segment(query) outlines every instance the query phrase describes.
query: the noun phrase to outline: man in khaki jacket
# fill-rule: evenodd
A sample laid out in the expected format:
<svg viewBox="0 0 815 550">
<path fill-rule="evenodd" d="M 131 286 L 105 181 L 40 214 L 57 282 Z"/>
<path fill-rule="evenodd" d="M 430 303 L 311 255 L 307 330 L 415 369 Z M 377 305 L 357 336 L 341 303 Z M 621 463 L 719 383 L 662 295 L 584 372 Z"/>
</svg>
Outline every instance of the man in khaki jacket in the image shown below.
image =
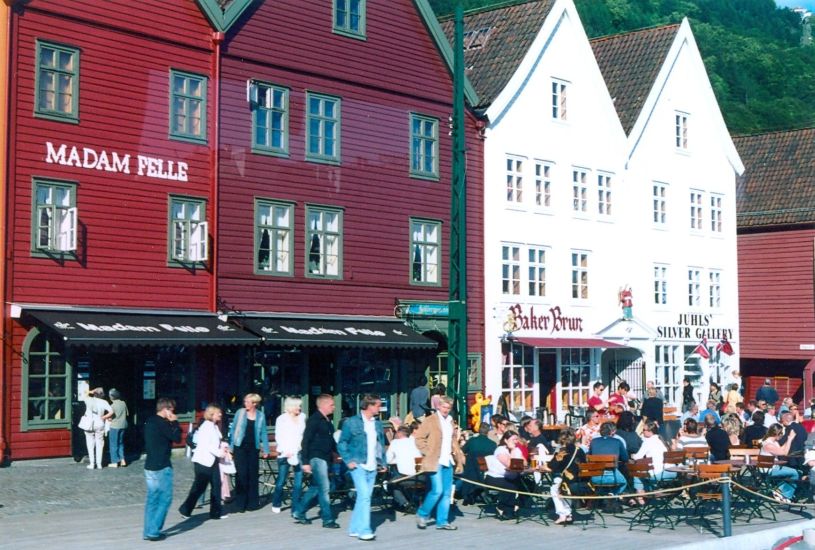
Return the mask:
<svg viewBox="0 0 815 550">
<path fill-rule="evenodd" d="M 422 505 L 417 513 L 417 528 L 426 529 L 428 520 L 437 502 L 436 523 L 436 530 L 454 530 L 458 528 L 448 522 L 448 518 L 452 489 L 454 468 L 463 468 L 463 455 L 459 447 L 452 418 L 449 414 L 454 401 L 449 396 L 441 396 L 437 411 L 426 417 L 414 434 L 416 445 L 423 455 L 422 469 L 428 474 L 431 485 Z"/>
</svg>

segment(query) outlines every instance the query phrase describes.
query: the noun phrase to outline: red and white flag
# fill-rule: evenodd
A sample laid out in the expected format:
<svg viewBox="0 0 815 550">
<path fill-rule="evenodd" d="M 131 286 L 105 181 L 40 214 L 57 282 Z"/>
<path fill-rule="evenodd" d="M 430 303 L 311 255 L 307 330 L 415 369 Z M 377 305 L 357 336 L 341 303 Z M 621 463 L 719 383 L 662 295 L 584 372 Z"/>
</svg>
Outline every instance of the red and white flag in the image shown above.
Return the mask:
<svg viewBox="0 0 815 550">
<path fill-rule="evenodd" d="M 731 356 L 735 353 L 732 346 L 726 337 L 723 337 L 717 345 L 716 347 L 716 351 L 725 353 L 727 355 Z"/>
<path fill-rule="evenodd" d="M 705 359 L 710 359 L 711 355 L 707 347 L 707 339 L 705 336 L 698 345 L 694 348 L 693 353 L 697 354 Z"/>
</svg>

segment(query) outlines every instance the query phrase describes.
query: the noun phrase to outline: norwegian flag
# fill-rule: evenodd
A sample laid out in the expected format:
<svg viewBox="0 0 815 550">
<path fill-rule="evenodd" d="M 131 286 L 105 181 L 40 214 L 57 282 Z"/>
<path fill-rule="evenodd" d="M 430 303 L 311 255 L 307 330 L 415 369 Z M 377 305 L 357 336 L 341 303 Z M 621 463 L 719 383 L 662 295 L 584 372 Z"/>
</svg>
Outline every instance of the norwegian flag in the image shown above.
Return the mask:
<svg viewBox="0 0 815 550">
<path fill-rule="evenodd" d="M 697 354 L 705 359 L 710 359 L 711 355 L 707 347 L 707 339 L 705 336 L 698 345 L 694 348 L 693 353 Z"/>
<path fill-rule="evenodd" d="M 724 353 L 727 355 L 731 356 L 735 353 L 732 346 L 726 337 L 723 337 L 719 342 L 716 347 L 716 351 Z"/>
</svg>

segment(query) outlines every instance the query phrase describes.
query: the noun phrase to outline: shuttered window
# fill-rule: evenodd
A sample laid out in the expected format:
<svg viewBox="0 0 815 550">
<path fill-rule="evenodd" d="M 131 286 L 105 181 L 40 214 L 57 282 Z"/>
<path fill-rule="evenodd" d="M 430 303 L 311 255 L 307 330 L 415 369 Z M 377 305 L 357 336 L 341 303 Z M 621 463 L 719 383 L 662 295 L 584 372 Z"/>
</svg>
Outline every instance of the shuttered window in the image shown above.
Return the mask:
<svg viewBox="0 0 815 550">
<path fill-rule="evenodd" d="M 32 253 L 36 256 L 72 255 L 77 249 L 77 237 L 78 211 L 76 207 L 76 184 L 68 182 L 38 179 L 34 181 L 32 218 Z"/>
</svg>

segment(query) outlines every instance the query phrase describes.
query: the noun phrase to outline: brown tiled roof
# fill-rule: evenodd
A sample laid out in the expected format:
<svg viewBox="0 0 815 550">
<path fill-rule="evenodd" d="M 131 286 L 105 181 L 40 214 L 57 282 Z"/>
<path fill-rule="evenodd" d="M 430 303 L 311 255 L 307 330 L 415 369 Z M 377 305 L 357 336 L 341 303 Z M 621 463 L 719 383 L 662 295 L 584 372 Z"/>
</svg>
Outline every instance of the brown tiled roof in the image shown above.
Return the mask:
<svg viewBox="0 0 815 550">
<path fill-rule="evenodd" d="M 534 0 L 523 2 L 510 2 L 487 8 L 465 12 L 464 18 L 466 74 L 480 99 L 480 104 L 475 107 L 484 108 L 489 106 L 509 81 L 529 49 L 556 0 Z M 452 44 L 454 31 L 454 22 L 452 18 L 444 18 L 440 22 L 448 39 Z M 467 43 L 472 40 L 483 45 L 467 48 Z"/>
<path fill-rule="evenodd" d="M 745 228 L 791 225 L 815 222 L 815 127 L 805 129 L 734 137 L 734 143 L 745 166 L 745 171 L 740 180 L 737 198 L 737 224 L 740 229 Z"/>
<path fill-rule="evenodd" d="M 629 134 L 637 119 L 651 90 L 680 26 L 679 23 L 593 39 L 591 44 L 600 69 L 614 103 L 625 132 Z"/>
</svg>

